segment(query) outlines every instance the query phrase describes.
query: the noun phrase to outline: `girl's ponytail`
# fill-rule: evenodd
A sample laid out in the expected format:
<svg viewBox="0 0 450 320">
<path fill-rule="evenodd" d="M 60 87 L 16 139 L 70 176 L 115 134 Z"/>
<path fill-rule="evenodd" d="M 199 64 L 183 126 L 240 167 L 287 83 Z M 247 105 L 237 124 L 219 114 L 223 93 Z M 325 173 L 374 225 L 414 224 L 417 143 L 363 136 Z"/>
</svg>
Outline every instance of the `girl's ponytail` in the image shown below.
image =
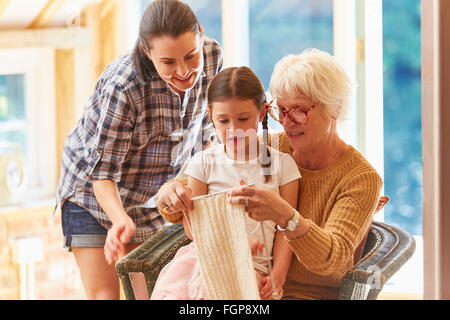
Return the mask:
<svg viewBox="0 0 450 320">
<path fill-rule="evenodd" d="M 261 166 L 262 166 L 266 184 L 271 178 L 271 156 L 270 151 L 268 148 L 268 114 L 267 111 L 262 121 L 263 135 L 263 146 L 262 157 Z"/>
</svg>

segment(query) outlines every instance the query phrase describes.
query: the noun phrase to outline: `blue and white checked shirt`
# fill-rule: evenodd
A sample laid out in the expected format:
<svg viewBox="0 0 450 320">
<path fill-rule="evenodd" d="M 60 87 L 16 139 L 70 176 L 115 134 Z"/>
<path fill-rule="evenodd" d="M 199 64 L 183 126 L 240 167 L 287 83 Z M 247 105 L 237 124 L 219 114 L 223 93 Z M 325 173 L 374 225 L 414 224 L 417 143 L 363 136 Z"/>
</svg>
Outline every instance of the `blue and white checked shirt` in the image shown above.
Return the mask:
<svg viewBox="0 0 450 320">
<path fill-rule="evenodd" d="M 99 179 L 108 179 L 117 183 L 124 208 L 136 224 L 136 235 L 132 241 L 141 242 L 163 226 L 164 220 L 157 211 L 154 196 L 163 183 L 175 177 L 189 158 L 202 149 L 215 133 L 207 112 L 206 90 L 209 83 L 222 67 L 222 58 L 220 45 L 212 38 L 205 38 L 203 47 L 204 67 L 199 79 L 193 88 L 186 92 L 183 100 L 156 74 L 147 84 L 140 81 L 135 70 L 132 58 L 132 51 L 120 56 L 109 65 L 99 78 L 94 91 L 87 104 L 84 114 L 65 141 L 62 159 L 61 175 L 57 190 L 57 205 L 68 199 L 89 211 L 106 229 L 110 228 L 111 222 L 96 200 L 91 181 Z"/>
</svg>

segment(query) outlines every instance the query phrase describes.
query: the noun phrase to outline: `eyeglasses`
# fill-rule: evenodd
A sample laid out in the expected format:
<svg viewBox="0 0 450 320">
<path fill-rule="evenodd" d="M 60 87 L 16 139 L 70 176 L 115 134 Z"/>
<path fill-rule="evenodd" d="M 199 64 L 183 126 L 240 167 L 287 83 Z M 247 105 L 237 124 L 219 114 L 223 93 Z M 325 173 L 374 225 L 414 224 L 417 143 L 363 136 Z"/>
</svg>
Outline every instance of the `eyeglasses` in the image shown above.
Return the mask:
<svg viewBox="0 0 450 320">
<path fill-rule="evenodd" d="M 308 122 L 308 112 L 317 106 L 317 104 L 310 107 L 294 107 L 287 111 L 279 108 L 280 107 L 271 106 L 274 100 L 272 100 L 267 107 L 266 107 L 271 117 L 278 122 L 282 123 L 286 116 L 292 121 L 297 124 L 304 125 Z"/>
</svg>

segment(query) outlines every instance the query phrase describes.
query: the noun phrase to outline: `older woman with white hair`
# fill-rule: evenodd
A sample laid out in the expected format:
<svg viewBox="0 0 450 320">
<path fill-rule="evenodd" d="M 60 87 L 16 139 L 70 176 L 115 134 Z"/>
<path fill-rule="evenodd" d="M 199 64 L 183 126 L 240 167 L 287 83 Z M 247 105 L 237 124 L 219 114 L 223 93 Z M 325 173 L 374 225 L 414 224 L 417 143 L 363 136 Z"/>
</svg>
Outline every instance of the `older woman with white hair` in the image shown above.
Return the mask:
<svg viewBox="0 0 450 320">
<path fill-rule="evenodd" d="M 382 180 L 375 170 L 364 157 L 353 147 L 347 144 L 339 137 L 337 129 L 338 121 L 345 118 L 349 99 L 353 91 L 353 86 L 345 72 L 336 59 L 327 53 L 314 49 L 309 49 L 297 55 L 289 55 L 281 59 L 275 66 L 270 85 L 270 93 L 276 100 L 276 106 L 268 107 L 271 116 L 283 125 L 284 132 L 270 137 L 271 145 L 293 156 L 301 173 L 298 206 L 294 208 L 277 194 L 266 189 L 256 186 L 239 186 L 229 193 L 228 202 L 235 204 L 244 204 L 250 217 L 257 220 L 273 220 L 284 234 L 296 257 L 292 261 L 284 287 L 284 299 L 336 299 L 343 275 L 353 266 L 355 250 L 363 240 L 372 221 L 373 214 L 376 208 L 382 186 Z M 179 209 L 192 207 L 188 190 L 185 191 L 179 182 L 175 181 L 162 188 L 158 198 L 162 206 L 168 196 Z M 171 220 L 170 215 L 165 215 L 167 220 Z"/>
</svg>

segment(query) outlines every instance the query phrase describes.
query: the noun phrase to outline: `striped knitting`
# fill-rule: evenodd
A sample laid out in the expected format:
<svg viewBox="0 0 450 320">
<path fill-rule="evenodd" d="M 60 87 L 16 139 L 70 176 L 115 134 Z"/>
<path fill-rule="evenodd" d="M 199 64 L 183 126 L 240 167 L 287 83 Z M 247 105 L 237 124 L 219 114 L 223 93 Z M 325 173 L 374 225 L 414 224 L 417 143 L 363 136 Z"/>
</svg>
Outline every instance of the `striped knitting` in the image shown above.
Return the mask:
<svg viewBox="0 0 450 320">
<path fill-rule="evenodd" d="M 243 206 L 226 204 L 226 192 L 199 198 L 194 201 L 195 210 L 190 213 L 191 228 L 198 255 L 202 277 L 208 292 L 208 298 L 215 300 L 259 300 L 259 295 L 249 242 L 245 224 L 245 211 Z"/>
</svg>

